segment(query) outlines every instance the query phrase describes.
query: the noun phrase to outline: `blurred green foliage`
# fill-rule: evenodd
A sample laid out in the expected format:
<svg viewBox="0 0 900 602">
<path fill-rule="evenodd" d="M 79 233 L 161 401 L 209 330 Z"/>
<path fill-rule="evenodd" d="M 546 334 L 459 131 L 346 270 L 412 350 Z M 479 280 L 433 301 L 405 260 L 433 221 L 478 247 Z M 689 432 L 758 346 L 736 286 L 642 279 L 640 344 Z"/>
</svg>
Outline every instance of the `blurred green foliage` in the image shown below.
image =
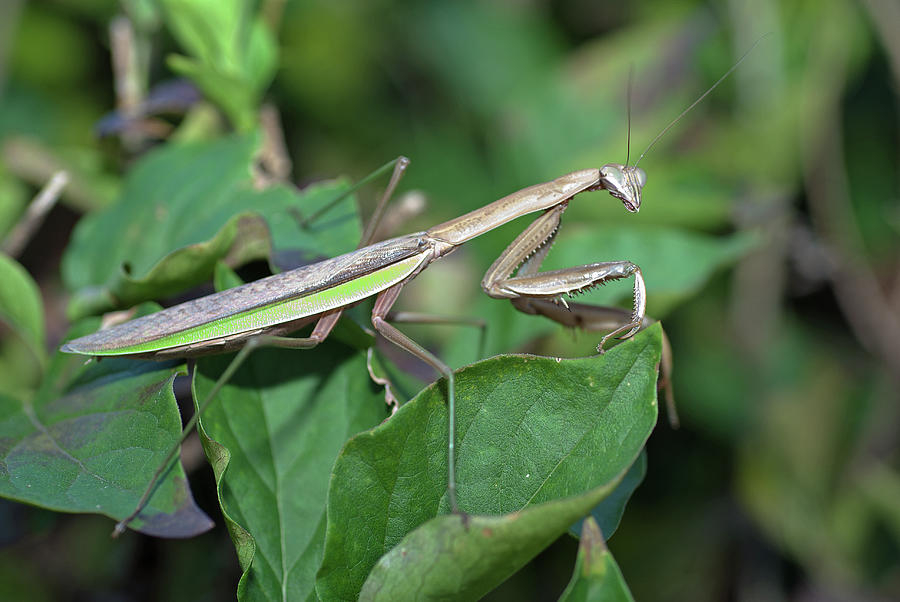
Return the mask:
<svg viewBox="0 0 900 602">
<path fill-rule="evenodd" d="M 109 283 L 122 259 L 112 218 L 129 200 L 146 215 L 171 220 L 160 208 L 197 206 L 220 185 L 229 197 L 279 210 L 300 197 L 284 182 L 256 191 L 271 163 L 258 170 L 249 150 L 229 169 L 193 168 L 187 148 L 235 144 L 258 127 L 261 102 L 277 107 L 292 168 L 279 177 L 301 185 L 345 175 L 354 181 L 400 153 L 413 159 L 400 191 L 422 190 L 428 208 L 398 229 L 413 232 L 566 172 L 625 160 L 627 71 L 634 66 L 630 155 L 632 163 L 656 134 L 766 33 L 742 66 L 640 161 L 648 176 L 641 213 L 633 216 L 602 192 L 573 200 L 548 266 L 631 258 L 645 269 L 651 314 L 662 320 L 673 346 L 681 430 L 659 426 L 647 446 L 647 474 L 608 545 L 637 600 L 900 598 L 900 323 L 898 190 L 900 55 L 896 42 L 900 14 L 892 0 L 730 0 L 622 3 L 563 0 L 433 2 L 276 0 L 214 2 L 201 0 L 5 1 L 0 6 L 0 242 L 20 220 L 30 197 L 60 168 L 72 176 L 57 206 L 20 257 L 0 262 L 0 394 L 22 398 L 37 388 L 47 357 L 67 331 L 66 305 Z M 126 599 L 220 599 L 232 596 L 240 571 L 224 529 L 184 542 L 164 542 L 128 534 L 120 544 L 107 541 L 108 521 L 58 515 L 5 502 L 0 507 L 0 592 L 34 600 L 110 596 Z M 400 309 L 482 317 L 488 322 L 486 353 L 529 351 L 572 356 L 589 354 L 599 335 L 571 332 L 482 295 L 477 284 L 486 268 L 524 225 L 518 221 L 472 242 L 408 286 Z M 584 549 L 575 578 L 576 540 L 563 538 L 488 599 L 556 599 L 572 575 L 569 597 L 591 584 Z M 465 329 L 410 327 L 407 331 L 457 367 L 474 361 L 478 335 Z M 190 78 L 203 97 L 154 109 L 155 87 L 178 76 Z M 95 221 L 92 250 L 67 252 L 65 282 L 59 272 L 65 243 L 80 213 Z M 173 180 L 136 182 L 142 164 L 168 154 Z M 198 470 L 192 478 L 200 507 L 215 512 L 212 476 Z M 209 241 L 226 223 L 212 216 L 202 232 L 171 243 L 182 246 Z M 167 251 L 139 254 L 128 277 L 143 278 Z M 592 292 L 588 302 L 627 301 L 627 285 Z M 94 136 L 100 119 L 115 110 L 120 126 L 107 138 Z M 110 29 L 112 23 L 127 24 L 131 43 L 117 46 Z M 208 259 L 192 283 L 210 277 L 226 246 Z M 369 187 L 359 196 L 367 216 L 377 192 Z M 283 215 L 270 220 L 285 238 L 292 227 Z M 242 258 L 272 257 L 268 249 L 252 246 Z M 113 307 L 146 298 L 111 295 Z M 170 246 L 146 233 L 145 248 Z M 295 248 L 301 256 L 320 243 L 314 239 Z M 80 252 L 96 258 L 77 268 Z"/>
</svg>

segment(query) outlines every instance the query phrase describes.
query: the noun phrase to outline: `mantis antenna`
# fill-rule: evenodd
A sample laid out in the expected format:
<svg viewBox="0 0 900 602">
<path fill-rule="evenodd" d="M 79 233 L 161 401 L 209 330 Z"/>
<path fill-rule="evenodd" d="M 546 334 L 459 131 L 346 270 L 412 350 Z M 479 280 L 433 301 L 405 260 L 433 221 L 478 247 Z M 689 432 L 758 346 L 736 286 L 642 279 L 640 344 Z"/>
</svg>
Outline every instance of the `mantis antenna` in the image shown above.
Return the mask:
<svg viewBox="0 0 900 602">
<path fill-rule="evenodd" d="M 651 142 L 641 154 L 635 163 L 634 168 L 638 165 L 648 151 L 679 121 L 729 76 L 736 69 L 764 38 L 771 34 L 771 32 L 760 37 L 738 60 L 735 64 L 699 97 L 661 131 Z M 629 139 L 630 137 L 630 100 L 629 102 Z M 629 81 L 629 97 L 630 95 L 630 79 Z"/>
<path fill-rule="evenodd" d="M 626 102 L 627 106 L 627 143 L 626 160 L 625 165 L 629 165 L 630 155 L 630 146 L 631 124 L 631 110 L 632 92 L 633 84 L 634 66 L 632 62 L 629 68 L 628 82 L 627 87 L 627 98 Z"/>
</svg>

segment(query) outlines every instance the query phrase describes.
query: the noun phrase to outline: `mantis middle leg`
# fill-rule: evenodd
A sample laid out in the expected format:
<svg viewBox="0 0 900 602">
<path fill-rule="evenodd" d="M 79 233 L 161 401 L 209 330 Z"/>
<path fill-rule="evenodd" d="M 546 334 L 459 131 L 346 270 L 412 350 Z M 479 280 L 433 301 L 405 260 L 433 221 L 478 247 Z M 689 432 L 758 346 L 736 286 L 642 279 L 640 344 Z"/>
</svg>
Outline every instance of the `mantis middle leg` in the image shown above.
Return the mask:
<svg viewBox="0 0 900 602">
<path fill-rule="evenodd" d="M 454 513 L 458 511 L 456 492 L 455 467 L 455 385 L 453 372 L 450 367 L 388 322 L 386 318 L 390 309 L 397 299 L 404 283 L 401 282 L 379 294 L 376 299 L 372 314 L 372 323 L 376 330 L 386 339 L 432 366 L 437 371 L 447 379 L 448 401 L 448 496 L 451 508 Z"/>
</svg>

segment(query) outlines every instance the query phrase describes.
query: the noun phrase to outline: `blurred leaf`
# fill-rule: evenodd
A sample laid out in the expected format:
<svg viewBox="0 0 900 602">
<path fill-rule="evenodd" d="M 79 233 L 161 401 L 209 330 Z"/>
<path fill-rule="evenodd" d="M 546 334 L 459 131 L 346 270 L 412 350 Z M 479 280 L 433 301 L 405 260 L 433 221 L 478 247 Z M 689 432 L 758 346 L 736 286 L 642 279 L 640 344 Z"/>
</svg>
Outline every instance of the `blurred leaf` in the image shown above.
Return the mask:
<svg viewBox="0 0 900 602">
<path fill-rule="evenodd" d="M 68 287 L 78 292 L 70 304 L 70 314 L 78 316 L 131 305 L 150 298 L 164 298 L 208 280 L 217 261 L 224 260 L 233 266 L 269 255 L 271 245 L 276 246 L 276 258 L 287 256 L 298 264 L 352 250 L 359 238 L 359 225 L 352 198 L 303 231 L 292 213 L 313 211 L 347 189 L 343 183 L 319 184 L 300 193 L 281 185 L 255 191 L 250 171 L 258 142 L 256 136 L 241 136 L 205 143 L 166 147 L 145 156 L 128 175 L 120 201 L 110 209 L 88 216 L 79 223 L 63 261 L 63 275 Z M 258 219 L 266 218 L 269 228 Z"/>
<path fill-rule="evenodd" d="M 16 77 L 33 84 L 60 89 L 64 86 L 75 88 L 89 78 L 90 69 L 94 62 L 96 47 L 92 42 L 93 33 L 78 26 L 77 22 L 39 4 L 27 3 L 22 13 L 14 38 L 15 42 L 11 58 L 12 72 Z M 52 49 L 52 55 L 48 55 L 48 49 Z"/>
<path fill-rule="evenodd" d="M 680 320 L 672 336 L 675 341 L 676 382 L 680 391 L 689 391 L 688 395 L 678 395 L 679 412 L 684 423 L 702 433 L 705 439 L 718 439 L 723 445 L 746 435 L 748 421 L 752 421 L 758 409 L 758 399 L 751 386 L 760 379 L 753 369 L 748 369 L 747 358 L 736 345 L 730 316 L 724 315 L 724 303 L 721 294 L 711 294 L 694 300 L 679 312 Z M 702 333 L 702 336 L 679 336 L 680 333 Z"/>
<path fill-rule="evenodd" d="M 255 111 L 251 110 L 256 106 L 258 99 L 252 88 L 240 78 L 227 73 L 221 73 L 193 59 L 178 55 L 170 55 L 167 61 L 169 68 L 177 74 L 191 79 L 204 93 L 209 99 L 219 105 L 234 126 L 237 131 L 244 132 L 251 130 L 256 122 Z"/>
<path fill-rule="evenodd" d="M 181 422 L 171 385 L 176 375 L 184 370 L 177 366 L 112 358 L 85 366 L 84 358 L 57 353 L 52 360 L 44 386 L 31 402 L 0 396 L 0 455 L 4 469 L 0 475 L 0 492 L 6 497 L 64 512 L 81 512 L 102 514 L 120 521 L 133 511 L 155 471 L 181 433 Z M 166 475 L 131 528 L 147 534 L 168 537 L 189 537 L 208 530 L 213 523 L 195 506 L 180 461 Z"/>
<path fill-rule="evenodd" d="M 50 584 L 40 566 L 19 554 L 13 549 L 7 548 L 0 555 L 0 598 L 10 600 L 18 600 L 24 602 L 51 602 L 54 598 Z"/>
<path fill-rule="evenodd" d="M 51 146 L 29 137 L 14 136 L 5 140 L 2 145 L 2 158 L 6 163 L 10 171 L 37 188 L 43 187 L 57 171 L 65 170 L 70 176 L 70 181 L 61 193 L 61 201 L 75 209 L 86 212 L 110 205 L 118 192 L 119 180 L 105 171 L 104 158 L 96 148 L 84 146 L 61 147 L 57 144 Z"/>
<path fill-rule="evenodd" d="M 564 498 L 530 506 L 520 511 L 500 516 L 472 516 L 457 514 L 442 515 L 432 519 L 414 530 L 377 562 L 361 591 L 359 600 L 399 600 L 408 599 L 475 600 L 495 588 L 564 532 L 568 525 L 609 494 L 617 484 L 618 478 L 614 477 L 610 482 L 573 498 Z"/>
<path fill-rule="evenodd" d="M 46 359 L 44 349 L 45 341 L 43 303 L 37 286 L 25 269 L 14 260 L 4 254 L 0 254 L 0 313 L 0 321 L 4 322 L 25 341 L 34 358 L 42 365 Z"/>
<path fill-rule="evenodd" d="M 900 489 L 900 475 L 897 471 L 886 465 L 875 465 L 870 472 L 861 478 L 861 489 L 865 497 L 876 513 L 880 515 L 893 536 L 894 541 L 900 541 Z"/>
<path fill-rule="evenodd" d="M 29 345 L 21 338 L 16 336 L 2 336 L 0 340 L 0 383 L 2 383 L 2 392 L 11 397 L 20 398 L 28 398 L 39 385 L 43 374 L 43 366 L 36 358 Z M 41 354 L 45 353 L 41 349 Z"/>
<path fill-rule="evenodd" d="M 28 201 L 28 193 L 26 187 L 6 169 L 4 165 L 0 162 L 0 241 L 4 240 L 4 238 L 19 220 L 24 211 Z"/>
<path fill-rule="evenodd" d="M 169 141 L 177 143 L 189 143 L 207 141 L 211 141 L 221 136 L 225 127 L 221 113 L 210 102 L 202 101 L 193 105 L 185 114 L 177 129 L 170 136 Z"/>
<path fill-rule="evenodd" d="M 44 141 L 57 141 L 58 130 L 63 124 L 63 108 L 53 104 L 52 100 L 39 92 L 14 81 L 4 83 L 3 93 L 0 100 L 0 139 L 4 140 L 14 135 L 26 136 Z"/>
<path fill-rule="evenodd" d="M 545 78 L 550 68 L 561 57 L 561 41 L 545 19 L 529 5 L 493 3 L 429 3 L 418 17 L 418 26 L 411 31 L 418 48 L 415 56 L 424 58 L 433 74 L 442 80 L 450 94 L 484 116 L 491 115 L 512 96 L 523 96 Z M 459 31 L 466 31 L 466 44 L 459 44 Z"/>
<path fill-rule="evenodd" d="M 0 369 L 0 382 L 6 395 L 15 397 L 28 398 L 39 383 L 46 363 L 44 309 L 40 291 L 28 272 L 13 259 L 0 252 L 0 336 Z M 11 331 L 12 336 L 5 336 Z"/>
<path fill-rule="evenodd" d="M 313 117 L 316 125 L 326 122 L 337 127 L 346 126 L 348 121 L 357 122 L 353 117 L 373 102 L 373 90 L 381 83 L 381 48 L 387 40 L 378 37 L 380 33 L 376 27 L 380 18 L 388 17 L 385 8 L 375 3 L 293 2 L 287 4 L 282 34 L 281 68 L 278 75 L 278 83 L 290 97 L 290 104 L 300 105 L 302 114 Z M 368 107 L 383 116 L 382 106 Z"/>
<path fill-rule="evenodd" d="M 606 546 L 603 535 L 593 517 L 585 519 L 582 529 L 578 554 L 572 579 L 560 598 L 561 602 L 573 602 L 584 601 L 597 602 L 634 600 L 615 561 Z"/>
<path fill-rule="evenodd" d="M 611 481 L 633 464 L 656 422 L 656 371 L 660 350 L 660 329 L 656 325 L 599 357 L 570 360 L 524 356 L 500 356 L 465 367 L 456 376 L 457 414 L 457 472 L 460 510 L 472 514 L 504 514 L 559 498 L 577 495 Z M 324 598 L 355 598 L 371 567 L 407 534 L 426 521 L 449 510 L 446 492 L 447 419 L 443 381 L 437 382 L 400 409 L 386 424 L 352 439 L 338 457 L 329 489 L 325 556 L 317 579 L 317 593 Z M 574 516 L 558 532 L 570 526 Z"/>
<path fill-rule="evenodd" d="M 326 496 L 332 464 L 346 438 L 376 424 L 387 416 L 382 393 L 368 378 L 364 355 L 337 344 L 327 342 L 313 350 L 282 350 L 264 349 L 254 353 L 203 415 L 200 425 L 204 446 L 215 471 L 221 507 L 244 571 L 238 590 L 239 597 L 301 600 L 313 595 L 314 576 L 321 560 L 324 541 Z M 195 399 L 205 399 L 214 381 L 231 361 L 231 355 L 200 361 L 194 385 Z"/>
<path fill-rule="evenodd" d="M 239 131 L 249 131 L 254 127 L 261 94 L 270 82 L 277 65 L 277 45 L 261 18 L 253 15 L 257 3 L 245 0 L 161 0 L 167 24 L 173 35 L 191 56 L 187 57 L 175 55 L 169 57 L 169 66 L 178 73 L 192 79 L 209 98 L 219 104 Z"/>
<path fill-rule="evenodd" d="M 636 76 L 632 100 L 631 162 L 635 162 L 643 149 L 674 118 L 706 89 L 707 82 L 698 81 L 695 72 L 697 53 L 707 26 L 700 11 L 677 19 L 642 21 L 614 35 L 605 36 L 585 44 L 544 76 L 543 81 L 525 96 L 511 95 L 492 142 L 496 160 L 529 181 L 548 179 L 577 168 L 598 167 L 609 162 L 622 162 L 626 160 L 628 68 L 634 67 Z M 649 183 L 640 222 L 710 228 L 728 224 L 735 185 L 680 150 L 669 150 L 690 132 L 691 122 L 710 128 L 719 126 L 715 119 L 703 116 L 708 103 L 689 114 L 684 125 L 665 136 L 641 165 L 647 171 Z M 590 205 L 590 215 L 616 224 L 630 218 L 617 202 L 605 202 L 595 208 L 597 196 L 573 204 L 569 219 L 581 219 Z M 678 7 L 673 12 L 684 12 L 686 7 Z"/>
<path fill-rule="evenodd" d="M 898 544 L 896 534 L 886 531 L 880 511 L 871 504 L 878 472 L 884 468 L 879 462 L 865 462 L 874 438 L 882 437 L 882 422 L 896 424 L 897 408 L 880 400 L 892 397 L 895 388 L 890 375 L 879 380 L 872 369 L 862 371 L 850 350 L 839 356 L 818 342 L 809 328 L 798 323 L 786 323 L 779 338 L 771 342 L 764 370 L 755 372 L 750 384 L 763 390 L 753 399 L 757 414 L 752 428 L 746 430 L 737 452 L 736 490 L 751 516 L 772 541 L 819 578 L 848 582 L 874 581 L 896 569 L 896 563 L 877 554 L 877 547 L 887 540 L 894 550 Z M 881 495 L 896 493 L 889 488 L 881 491 Z"/>
</svg>

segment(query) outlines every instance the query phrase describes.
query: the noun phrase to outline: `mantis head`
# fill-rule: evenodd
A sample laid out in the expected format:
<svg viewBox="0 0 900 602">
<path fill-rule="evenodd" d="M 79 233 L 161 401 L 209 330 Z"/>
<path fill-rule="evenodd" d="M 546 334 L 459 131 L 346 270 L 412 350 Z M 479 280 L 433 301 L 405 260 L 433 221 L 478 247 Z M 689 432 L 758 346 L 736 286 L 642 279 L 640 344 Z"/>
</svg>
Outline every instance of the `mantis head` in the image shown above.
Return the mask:
<svg viewBox="0 0 900 602">
<path fill-rule="evenodd" d="M 642 189 L 646 183 L 646 173 L 641 169 L 635 166 L 630 166 L 614 163 L 610 163 L 603 166 L 600 170 L 600 186 L 609 192 L 613 197 L 620 199 L 627 210 L 634 213 L 638 212 L 640 208 L 642 195 Z"/>
</svg>

